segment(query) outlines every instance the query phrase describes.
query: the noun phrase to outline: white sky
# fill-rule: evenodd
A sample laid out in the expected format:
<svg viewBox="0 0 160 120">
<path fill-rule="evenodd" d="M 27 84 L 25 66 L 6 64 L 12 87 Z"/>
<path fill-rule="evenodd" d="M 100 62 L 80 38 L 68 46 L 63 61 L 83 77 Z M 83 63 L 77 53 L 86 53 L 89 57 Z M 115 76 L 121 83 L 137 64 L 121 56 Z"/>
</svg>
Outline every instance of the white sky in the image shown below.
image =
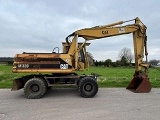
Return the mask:
<svg viewBox="0 0 160 120">
<path fill-rule="evenodd" d="M 149 60 L 154 59 L 160 60 L 160 47 L 159 49 L 160 41 L 159 43 L 160 35 L 160 1 L 156 0 L 117 0 L 66 0 L 0 0 L 0 57 L 13 57 L 16 53 L 29 52 L 52 52 L 52 48 L 59 46 L 61 50 L 61 42 L 64 42 L 66 37 L 73 32 L 79 29 L 101 25 L 113 23 L 119 21 L 123 21 L 133 19 L 139 17 L 142 21 L 147 27 L 148 45 Z M 130 35 L 125 35 L 108 38 L 100 39 L 101 40 L 90 41 L 91 45 L 87 49 L 88 52 L 92 53 L 92 54 L 96 60 L 102 60 L 111 59 L 114 61 L 118 59 L 118 55 L 120 50 L 125 47 L 130 48 L 133 52 L 133 45 L 132 34 L 128 34 Z"/>
</svg>

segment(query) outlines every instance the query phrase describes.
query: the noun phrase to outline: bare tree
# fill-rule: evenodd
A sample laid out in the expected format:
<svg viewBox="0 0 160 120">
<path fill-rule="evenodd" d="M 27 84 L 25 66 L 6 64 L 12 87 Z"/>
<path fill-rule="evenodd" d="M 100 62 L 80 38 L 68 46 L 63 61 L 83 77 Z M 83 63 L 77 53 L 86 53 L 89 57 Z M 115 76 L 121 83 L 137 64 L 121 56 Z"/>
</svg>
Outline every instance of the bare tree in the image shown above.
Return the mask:
<svg viewBox="0 0 160 120">
<path fill-rule="evenodd" d="M 124 47 L 126 48 L 124 48 L 120 51 L 119 56 L 120 60 L 123 58 L 125 58 L 129 64 L 130 63 L 133 61 L 134 58 L 132 53 L 131 50 L 131 49 Z"/>
</svg>

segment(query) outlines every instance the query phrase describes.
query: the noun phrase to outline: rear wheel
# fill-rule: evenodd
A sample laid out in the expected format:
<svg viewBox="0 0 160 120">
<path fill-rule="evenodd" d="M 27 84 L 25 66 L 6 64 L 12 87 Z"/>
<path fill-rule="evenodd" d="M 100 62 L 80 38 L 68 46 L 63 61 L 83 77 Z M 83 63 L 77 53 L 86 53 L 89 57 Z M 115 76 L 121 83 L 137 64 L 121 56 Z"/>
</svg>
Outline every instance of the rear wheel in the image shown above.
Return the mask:
<svg viewBox="0 0 160 120">
<path fill-rule="evenodd" d="M 81 79 L 79 83 L 79 92 L 82 97 L 89 98 L 93 97 L 97 94 L 98 90 L 98 84 L 97 83 L 93 78 L 89 77 L 85 77 Z"/>
<path fill-rule="evenodd" d="M 25 83 L 24 90 L 24 92 L 27 97 L 27 98 L 32 99 L 36 99 L 40 98 L 45 94 L 46 90 L 47 90 L 46 85 L 43 79 L 39 78 L 33 78 L 29 80 Z"/>
</svg>

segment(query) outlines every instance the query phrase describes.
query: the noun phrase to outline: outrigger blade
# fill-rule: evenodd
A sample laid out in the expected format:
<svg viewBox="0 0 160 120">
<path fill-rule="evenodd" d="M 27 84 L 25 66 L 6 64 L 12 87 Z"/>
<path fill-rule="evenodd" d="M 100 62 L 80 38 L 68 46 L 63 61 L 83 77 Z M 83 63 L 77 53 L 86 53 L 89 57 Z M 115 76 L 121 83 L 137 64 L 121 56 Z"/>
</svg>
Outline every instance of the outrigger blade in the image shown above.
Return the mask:
<svg viewBox="0 0 160 120">
<path fill-rule="evenodd" d="M 18 90 L 22 88 L 23 88 L 24 84 L 21 84 L 24 82 L 20 79 L 16 79 L 14 80 L 13 81 L 13 86 L 11 90 L 13 91 L 14 90 Z"/>
<path fill-rule="evenodd" d="M 152 87 L 151 88 L 151 84 L 149 80 L 149 79 L 146 74 L 142 73 L 138 73 L 140 72 L 136 73 L 135 72 L 134 77 L 126 89 L 127 89 L 133 92 L 138 93 L 146 93 L 150 92 Z"/>
</svg>

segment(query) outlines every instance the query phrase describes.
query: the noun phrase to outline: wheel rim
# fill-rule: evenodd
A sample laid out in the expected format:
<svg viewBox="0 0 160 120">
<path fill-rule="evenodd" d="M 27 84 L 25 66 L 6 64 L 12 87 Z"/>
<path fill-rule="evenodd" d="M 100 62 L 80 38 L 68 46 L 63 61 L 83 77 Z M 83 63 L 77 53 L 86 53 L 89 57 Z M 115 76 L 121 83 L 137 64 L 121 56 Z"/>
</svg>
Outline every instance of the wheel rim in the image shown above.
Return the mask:
<svg viewBox="0 0 160 120">
<path fill-rule="evenodd" d="M 34 84 L 30 86 L 30 91 L 35 92 L 39 91 L 39 86 L 36 84 Z"/>
<path fill-rule="evenodd" d="M 90 83 L 86 83 L 84 86 L 84 90 L 87 92 L 91 92 L 93 88 L 93 85 Z"/>
</svg>

